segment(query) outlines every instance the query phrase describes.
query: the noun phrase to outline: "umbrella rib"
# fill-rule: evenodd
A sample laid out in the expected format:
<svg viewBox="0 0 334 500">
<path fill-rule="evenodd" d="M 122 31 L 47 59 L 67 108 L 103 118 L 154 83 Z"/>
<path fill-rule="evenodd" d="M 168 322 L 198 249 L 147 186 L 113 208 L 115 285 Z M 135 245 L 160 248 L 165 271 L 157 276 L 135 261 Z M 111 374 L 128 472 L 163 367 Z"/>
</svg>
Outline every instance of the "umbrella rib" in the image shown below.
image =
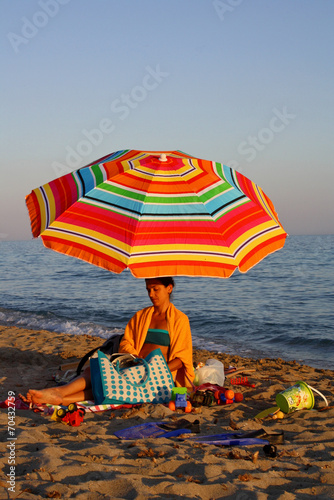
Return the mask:
<svg viewBox="0 0 334 500">
<path fill-rule="evenodd" d="M 243 242 L 243 244 L 239 246 L 235 253 L 233 255 L 234 257 L 247 245 L 252 241 L 259 237 L 272 231 L 274 231 L 280 227 L 279 225 L 276 225 L 274 226 L 257 233 Z"/>
<path fill-rule="evenodd" d="M 83 193 L 82 191 L 82 196 L 85 196 L 86 192 L 86 187 L 84 181 L 84 180 L 80 171 L 80 170 L 81 169 L 77 170 L 77 174 L 81 183 L 82 189 Z"/>
<path fill-rule="evenodd" d="M 230 201 L 229 202 L 219 206 L 216 210 L 212 211 L 211 215 L 213 216 L 214 215 L 218 212 L 219 212 L 223 209 L 229 206 L 230 205 L 234 204 L 237 202 L 243 200 L 241 199 L 246 199 L 248 198 L 244 195 L 241 196 L 236 198 Z"/>
</svg>

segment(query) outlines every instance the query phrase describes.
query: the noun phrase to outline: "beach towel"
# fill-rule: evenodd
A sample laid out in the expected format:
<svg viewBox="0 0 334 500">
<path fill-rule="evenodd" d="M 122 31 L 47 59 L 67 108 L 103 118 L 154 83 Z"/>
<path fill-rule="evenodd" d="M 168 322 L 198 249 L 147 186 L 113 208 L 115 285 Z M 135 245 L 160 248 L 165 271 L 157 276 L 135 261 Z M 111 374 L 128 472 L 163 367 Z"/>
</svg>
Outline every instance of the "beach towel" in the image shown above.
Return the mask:
<svg viewBox="0 0 334 500">
<path fill-rule="evenodd" d="M 35 412 L 41 412 L 51 415 L 56 408 L 66 408 L 65 406 L 61 405 L 44 404 L 42 405 L 36 404 L 30 405 L 24 402 L 20 399 L 16 398 L 14 403 L 7 401 L 9 400 L 0 401 L 0 408 L 5 408 L 14 407 L 15 404 L 15 409 L 26 410 L 32 410 Z M 124 409 L 131 408 L 136 405 L 126 404 L 104 404 L 98 405 L 93 401 L 88 400 L 76 403 L 78 408 L 83 408 L 87 412 L 100 412 L 108 410 Z"/>
<path fill-rule="evenodd" d="M 29 404 L 25 403 L 25 402 L 18 398 L 15 398 L 14 402 L 11 402 L 13 401 L 7 399 L 5 400 L 0 402 L 0 408 L 6 408 L 25 409 L 29 409 Z"/>
<path fill-rule="evenodd" d="M 84 401 L 76 403 L 77 407 L 85 409 L 86 412 L 90 412 L 95 413 L 110 410 L 120 409 L 127 408 L 131 408 L 135 405 L 123 404 L 97 404 L 96 405 L 94 401 L 86 400 L 88 401 Z M 65 406 L 59 405 L 52 405 L 48 404 L 46 406 L 53 410 L 57 408 L 60 408 Z"/>
</svg>

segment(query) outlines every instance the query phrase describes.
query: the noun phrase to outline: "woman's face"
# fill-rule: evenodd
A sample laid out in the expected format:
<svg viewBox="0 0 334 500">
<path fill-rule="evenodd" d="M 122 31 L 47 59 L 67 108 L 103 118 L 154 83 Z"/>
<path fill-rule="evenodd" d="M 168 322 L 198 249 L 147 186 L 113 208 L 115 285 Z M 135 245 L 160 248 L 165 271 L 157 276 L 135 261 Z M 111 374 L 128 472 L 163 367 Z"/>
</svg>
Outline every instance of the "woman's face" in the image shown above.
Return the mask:
<svg viewBox="0 0 334 500">
<path fill-rule="evenodd" d="M 171 284 L 166 287 L 157 279 L 146 279 L 146 287 L 149 297 L 151 301 L 154 306 L 161 306 L 170 302 L 170 295 L 173 289 L 173 287 Z"/>
</svg>

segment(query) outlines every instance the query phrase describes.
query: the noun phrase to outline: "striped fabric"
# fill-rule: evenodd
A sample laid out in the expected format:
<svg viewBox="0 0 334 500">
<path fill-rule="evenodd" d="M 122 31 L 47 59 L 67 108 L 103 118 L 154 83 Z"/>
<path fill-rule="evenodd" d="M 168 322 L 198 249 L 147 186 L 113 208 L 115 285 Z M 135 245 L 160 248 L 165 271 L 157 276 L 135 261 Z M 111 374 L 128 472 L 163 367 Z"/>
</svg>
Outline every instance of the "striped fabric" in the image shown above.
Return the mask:
<svg viewBox="0 0 334 500">
<path fill-rule="evenodd" d="M 124 404 L 119 404 L 113 405 L 109 404 L 95 405 L 94 401 L 88 400 L 76 403 L 78 408 L 83 408 L 87 412 L 100 412 L 108 410 L 113 410 L 117 409 L 130 408 L 134 407 L 135 405 Z M 34 405 L 33 408 L 41 411 L 45 411 L 45 407 L 50 408 L 50 414 L 52 414 L 55 408 L 66 408 L 66 406 L 58 405 L 47 404 L 45 405 Z"/>
<path fill-rule="evenodd" d="M 220 163 L 194 158 L 180 151 L 165 152 L 167 161 L 161 161 L 161 152 L 143 152 L 131 150 L 122 150 L 107 156 L 87 166 L 59 178 L 32 191 L 26 198 L 34 237 L 41 235 L 44 245 L 56 251 L 70 255 L 117 273 L 129 268 L 134 276 L 140 278 L 164 276 L 207 276 L 227 278 L 238 268 L 242 272 L 246 272 L 269 254 L 283 247 L 287 235 L 280 223 L 272 203 L 259 187 L 240 173 Z"/>
</svg>

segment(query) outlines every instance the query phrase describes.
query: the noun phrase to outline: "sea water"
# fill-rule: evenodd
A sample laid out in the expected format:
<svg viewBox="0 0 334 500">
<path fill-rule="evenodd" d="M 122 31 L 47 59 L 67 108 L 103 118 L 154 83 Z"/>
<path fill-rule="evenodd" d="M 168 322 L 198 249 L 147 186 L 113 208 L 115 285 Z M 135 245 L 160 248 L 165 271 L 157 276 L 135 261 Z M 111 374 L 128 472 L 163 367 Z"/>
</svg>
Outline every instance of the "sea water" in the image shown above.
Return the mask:
<svg viewBox="0 0 334 500">
<path fill-rule="evenodd" d="M 258 358 L 266 357 L 297 361 L 316 367 L 334 369 L 334 313 L 333 309 L 334 289 L 334 235 L 318 236 L 289 236 L 283 249 L 269 256 L 244 275 L 236 271 L 229 279 L 177 277 L 173 298 L 175 306 L 187 314 L 190 320 L 194 346 L 213 351 Z M 144 281 L 134 278 L 128 270 L 117 275 L 74 258 L 57 253 L 44 247 L 41 239 L 26 241 L 0 241 L 0 324 L 13 325 L 31 329 L 42 329 L 76 335 L 88 334 L 106 338 L 114 332 L 122 332 L 131 316 L 138 310 L 151 304 L 146 292 Z"/>
</svg>

